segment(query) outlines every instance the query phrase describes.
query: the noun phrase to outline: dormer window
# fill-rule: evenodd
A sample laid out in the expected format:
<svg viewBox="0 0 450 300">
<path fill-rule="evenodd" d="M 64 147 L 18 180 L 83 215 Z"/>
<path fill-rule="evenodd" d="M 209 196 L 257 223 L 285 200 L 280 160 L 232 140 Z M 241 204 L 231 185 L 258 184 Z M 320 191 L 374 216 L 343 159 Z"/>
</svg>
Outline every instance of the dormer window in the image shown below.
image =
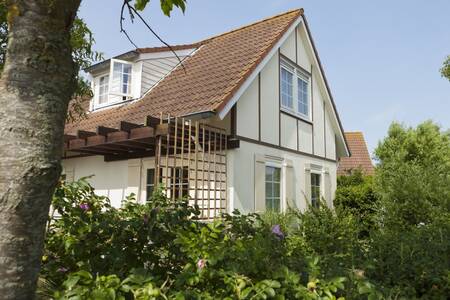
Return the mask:
<svg viewBox="0 0 450 300">
<path fill-rule="evenodd" d="M 93 107 L 94 109 L 103 107 L 122 102 L 133 98 L 132 93 L 132 78 L 133 64 L 126 61 L 111 59 L 109 71 L 108 73 L 104 73 L 94 77 L 94 94 Z"/>
<path fill-rule="evenodd" d="M 112 60 L 112 66 L 111 71 L 113 75 L 111 85 L 111 89 L 110 93 L 114 95 L 125 97 L 131 96 L 131 84 L 132 68 L 132 64 L 122 61 Z"/>
</svg>

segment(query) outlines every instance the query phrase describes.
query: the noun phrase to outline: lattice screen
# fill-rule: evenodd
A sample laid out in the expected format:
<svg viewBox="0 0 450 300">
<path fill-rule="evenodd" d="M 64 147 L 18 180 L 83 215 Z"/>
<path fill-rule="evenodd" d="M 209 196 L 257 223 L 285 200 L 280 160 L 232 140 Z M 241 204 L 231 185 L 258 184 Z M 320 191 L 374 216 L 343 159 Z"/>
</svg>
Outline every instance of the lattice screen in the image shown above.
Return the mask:
<svg viewBox="0 0 450 300">
<path fill-rule="evenodd" d="M 168 116 L 164 119 L 161 115 L 161 125 L 158 127 L 166 129 L 157 134 L 155 159 L 156 163 L 156 169 L 155 184 L 162 185 L 167 196 L 173 200 L 183 197 L 188 197 L 191 205 L 197 204 L 201 211 L 200 219 L 210 219 L 219 217 L 221 213 L 226 212 L 227 205 L 226 194 L 226 158 L 227 136 L 225 130 L 205 124 L 198 121 L 187 120 L 183 118 L 172 118 Z"/>
</svg>

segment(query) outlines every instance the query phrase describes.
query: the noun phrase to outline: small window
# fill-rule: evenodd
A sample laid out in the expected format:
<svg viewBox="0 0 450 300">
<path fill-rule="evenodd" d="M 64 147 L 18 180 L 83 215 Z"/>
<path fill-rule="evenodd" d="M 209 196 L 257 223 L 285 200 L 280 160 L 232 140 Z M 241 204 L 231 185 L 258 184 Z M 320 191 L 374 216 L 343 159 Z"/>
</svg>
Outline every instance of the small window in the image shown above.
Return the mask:
<svg viewBox="0 0 450 300">
<path fill-rule="evenodd" d="M 310 120 L 310 98 L 309 94 L 310 82 L 309 75 L 299 67 L 294 66 L 287 62 L 282 61 L 281 68 L 280 92 L 281 94 L 281 107 L 282 109 L 305 119 Z"/>
<path fill-rule="evenodd" d="M 265 184 L 266 210 L 272 210 L 270 211 L 280 212 L 280 195 L 281 169 L 276 167 L 266 166 L 265 171 Z"/>
<path fill-rule="evenodd" d="M 152 196 L 154 191 L 155 185 L 155 169 L 147 169 L 147 173 L 146 188 L 147 202 Z"/>
<path fill-rule="evenodd" d="M 99 104 L 103 104 L 108 102 L 109 83 L 109 75 L 106 75 L 99 78 L 99 91 L 98 102 Z"/>
<path fill-rule="evenodd" d="M 319 207 L 321 195 L 321 175 L 316 173 L 311 173 L 311 205 L 314 207 Z"/>
<path fill-rule="evenodd" d="M 285 68 L 281 68 L 281 90 L 282 106 L 287 108 L 289 109 L 293 109 L 293 74 L 286 69 Z"/>
</svg>

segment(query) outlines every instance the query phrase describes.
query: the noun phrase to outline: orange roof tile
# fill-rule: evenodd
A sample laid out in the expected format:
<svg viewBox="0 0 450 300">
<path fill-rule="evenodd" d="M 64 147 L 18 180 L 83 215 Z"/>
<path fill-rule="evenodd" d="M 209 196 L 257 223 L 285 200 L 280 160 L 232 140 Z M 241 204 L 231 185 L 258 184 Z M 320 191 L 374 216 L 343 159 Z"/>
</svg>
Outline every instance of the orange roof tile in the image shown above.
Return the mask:
<svg viewBox="0 0 450 300">
<path fill-rule="evenodd" d="M 93 112 L 88 114 L 87 118 L 66 125 L 65 133 L 74 133 L 77 129 L 94 130 L 98 125 L 113 127 L 117 127 L 120 121 L 125 121 L 143 124 L 147 115 L 157 116 L 161 113 L 182 116 L 202 112 L 215 112 L 227 102 L 269 52 L 297 18 L 303 14 L 303 10 L 299 9 L 281 14 L 235 30 L 216 36 L 195 44 L 198 48 L 194 54 L 183 62 L 184 68 L 179 67 L 174 70 L 157 85 L 142 99 L 111 108 Z M 137 50 L 143 52 L 153 52 L 155 48 Z M 184 45 L 179 48 L 189 47 L 192 45 Z"/>
<path fill-rule="evenodd" d="M 362 132 L 346 132 L 345 135 L 351 153 L 351 157 L 342 157 L 339 162 L 338 169 L 337 171 L 338 175 L 346 175 L 351 170 L 360 168 L 367 175 L 374 175 L 374 167 L 372 163 L 366 143 Z"/>
</svg>

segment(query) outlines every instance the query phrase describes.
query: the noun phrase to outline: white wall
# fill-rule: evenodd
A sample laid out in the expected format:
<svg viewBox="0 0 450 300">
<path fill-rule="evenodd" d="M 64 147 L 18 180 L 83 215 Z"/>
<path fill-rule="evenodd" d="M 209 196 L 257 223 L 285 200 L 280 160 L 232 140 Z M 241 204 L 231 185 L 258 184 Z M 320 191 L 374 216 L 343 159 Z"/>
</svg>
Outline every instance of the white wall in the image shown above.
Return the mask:
<svg viewBox="0 0 450 300">
<path fill-rule="evenodd" d="M 95 175 L 88 180 L 95 189 L 97 194 L 100 195 L 109 197 L 114 206 L 120 206 L 121 201 L 128 195 L 127 191 L 128 183 L 128 161 L 104 162 L 103 156 L 91 156 L 87 157 L 81 157 L 62 160 L 63 169 L 63 173 L 69 173 L 74 180 L 81 179 L 79 178 Z"/>
<path fill-rule="evenodd" d="M 261 140 L 273 144 L 279 144 L 279 65 L 278 55 L 274 55 L 260 73 L 261 79 Z M 257 110 L 247 112 L 254 114 L 258 114 Z M 245 122 L 245 118 L 244 120 L 237 120 L 237 122 Z"/>
<path fill-rule="evenodd" d="M 255 155 L 269 156 L 286 161 L 292 161 L 294 173 L 293 180 L 295 195 L 295 207 L 302 210 L 306 209 L 308 201 L 305 196 L 308 192 L 309 187 L 306 186 L 306 174 L 305 169 L 307 165 L 312 164 L 322 166 L 324 170 L 327 169 L 330 175 L 331 186 L 329 187 L 333 198 L 336 187 L 336 163 L 306 156 L 252 143 L 241 141 L 240 148 L 228 151 L 227 161 L 228 171 L 227 186 L 229 200 L 233 200 L 233 206 L 229 209 L 238 209 L 243 212 L 251 212 L 255 211 Z M 327 199 L 330 206 L 332 205 L 331 198 Z M 323 185 L 323 196 L 325 196 L 325 188 Z"/>
<path fill-rule="evenodd" d="M 258 131 L 258 80 L 254 80 L 251 84 L 247 90 L 243 94 L 240 99 L 237 103 L 237 115 L 236 126 L 237 134 L 243 136 L 254 139 L 258 139 L 259 132 Z"/>
</svg>

